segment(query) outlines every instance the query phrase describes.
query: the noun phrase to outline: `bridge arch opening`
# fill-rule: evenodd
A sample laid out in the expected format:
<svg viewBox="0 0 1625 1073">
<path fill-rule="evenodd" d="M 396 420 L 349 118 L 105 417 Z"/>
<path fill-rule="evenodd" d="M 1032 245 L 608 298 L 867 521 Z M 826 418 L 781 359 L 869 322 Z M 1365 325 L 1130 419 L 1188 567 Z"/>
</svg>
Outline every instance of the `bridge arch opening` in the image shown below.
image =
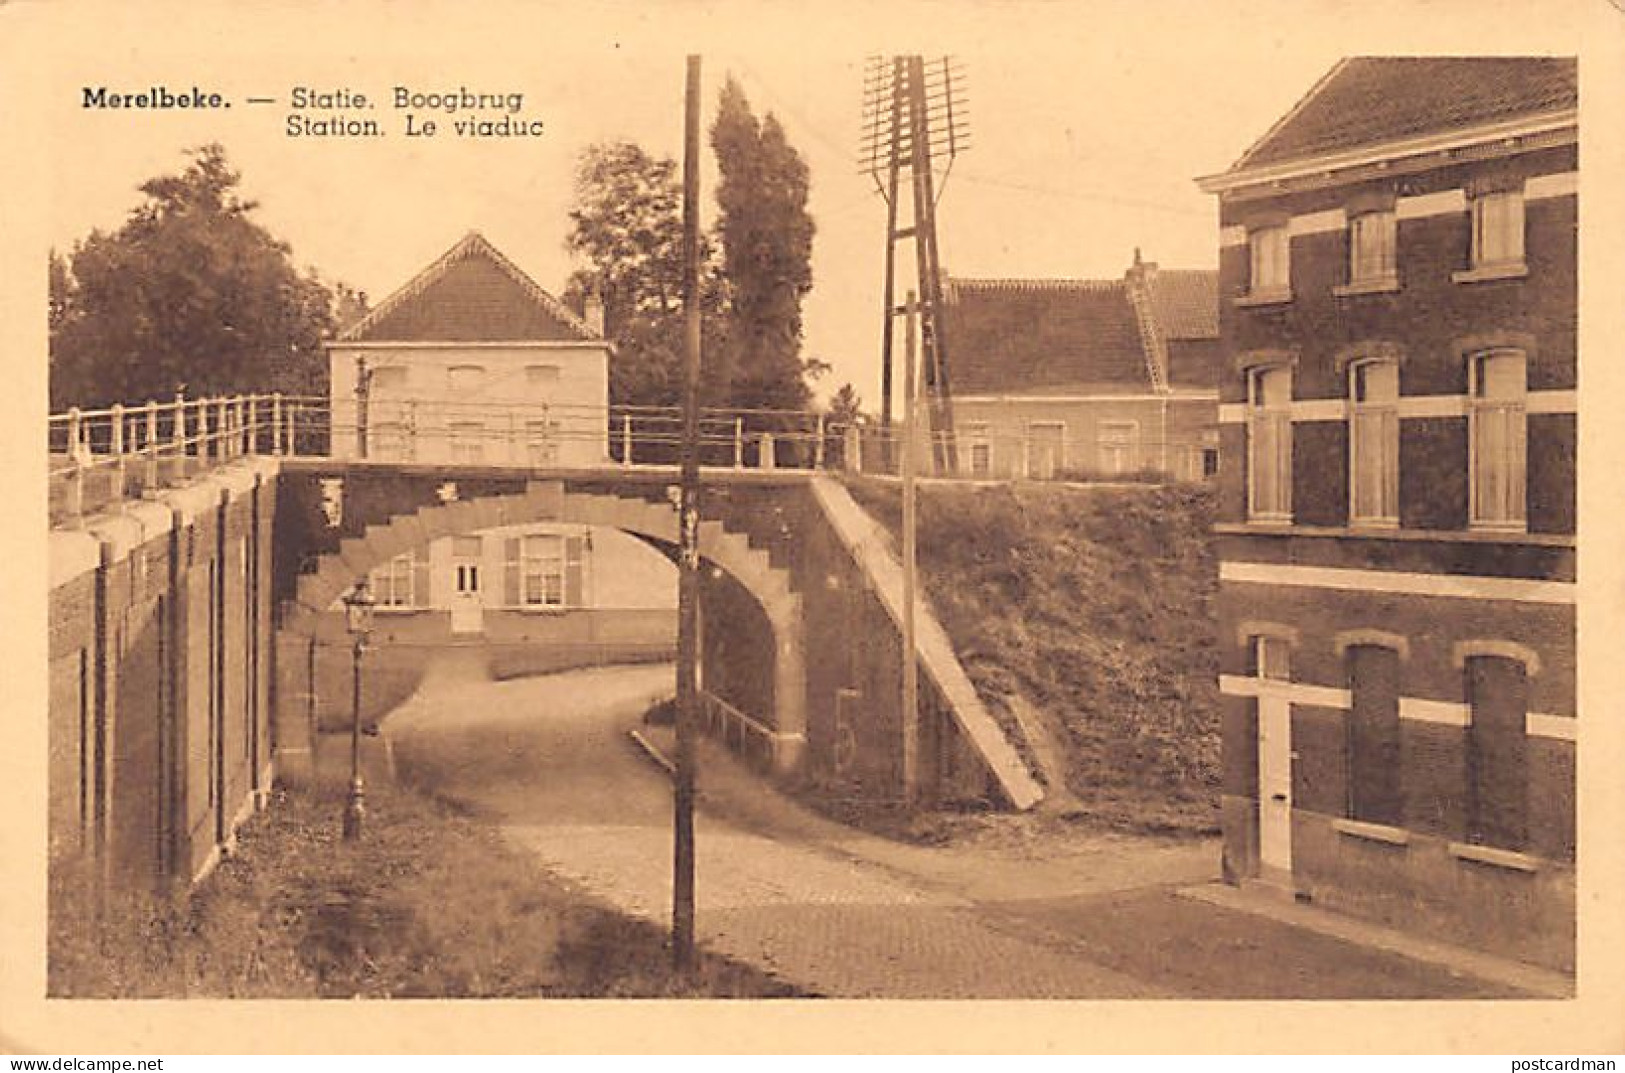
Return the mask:
<svg viewBox="0 0 1625 1073">
<path fill-rule="evenodd" d="M 278 640 L 279 676 L 288 687 L 281 694 L 305 700 L 303 712 L 287 710 L 298 705 L 278 703 L 279 745 L 297 752 L 312 745 L 319 726 L 349 724 L 348 654 L 342 612 L 333 610 L 354 581 L 435 540 L 539 523 L 620 530 L 673 557 L 679 539 L 676 512 L 671 506 L 639 497 L 566 490 L 562 485 L 537 483 L 520 494 L 491 495 L 437 504 L 372 525 L 315 561 L 315 571 L 299 576 L 292 602 L 284 605 Z M 741 533 L 730 531 L 717 521 L 701 521 L 699 540 L 702 563 L 702 687 L 707 720 L 725 731 L 731 742 L 771 759 L 785 773 L 799 768 L 806 742 L 806 686 L 800 597 L 791 588 L 788 571 L 776 566 Z M 377 659 L 369 670 L 365 713 L 375 717 L 400 702 L 414 690 L 422 668 L 406 660 L 391 668 Z M 750 664 L 747 671 L 730 665 L 743 657 Z"/>
</svg>

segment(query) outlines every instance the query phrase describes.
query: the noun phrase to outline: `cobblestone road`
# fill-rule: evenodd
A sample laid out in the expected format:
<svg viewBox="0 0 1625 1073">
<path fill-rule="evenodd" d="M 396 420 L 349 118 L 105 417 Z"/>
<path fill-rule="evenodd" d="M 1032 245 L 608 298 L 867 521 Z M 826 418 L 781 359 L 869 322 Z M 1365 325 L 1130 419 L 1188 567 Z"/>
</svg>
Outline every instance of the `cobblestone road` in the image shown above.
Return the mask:
<svg viewBox="0 0 1625 1073">
<path fill-rule="evenodd" d="M 702 742 L 701 807 L 697 822 L 697 935 L 710 949 L 763 968 L 809 993 L 849 998 L 1346 998 L 1491 997 L 1518 993 L 1429 964 L 1174 895 L 1175 889 L 1215 879 L 1218 849 L 1211 843 L 1090 833 L 1024 816 L 991 821 L 989 840 L 945 848 L 913 846 L 869 835 L 818 816 L 770 789 L 721 751 Z M 490 816 L 518 844 L 596 900 L 665 925 L 671 917 L 671 792 L 666 776 L 628 739 L 649 704 L 672 690 L 670 666 L 587 671 L 500 683 L 486 681 L 476 661 L 464 653 L 431 666 L 422 690 L 384 722 L 401 773 Z M 659 745 L 670 733 L 643 728 Z"/>
<path fill-rule="evenodd" d="M 442 673 L 388 722 L 388 731 L 403 772 L 500 818 L 509 836 L 587 892 L 631 913 L 664 923 L 670 915 L 671 797 L 665 778 L 626 738 L 649 700 L 670 690 L 671 670 L 660 667 L 587 672 L 495 684 Z M 842 997 L 1149 997 L 1157 989 L 1049 944 L 992 927 L 963 898 L 837 848 L 776 838 L 702 810 L 697 822 L 698 935 L 713 950 L 762 966 L 809 992 Z"/>
</svg>

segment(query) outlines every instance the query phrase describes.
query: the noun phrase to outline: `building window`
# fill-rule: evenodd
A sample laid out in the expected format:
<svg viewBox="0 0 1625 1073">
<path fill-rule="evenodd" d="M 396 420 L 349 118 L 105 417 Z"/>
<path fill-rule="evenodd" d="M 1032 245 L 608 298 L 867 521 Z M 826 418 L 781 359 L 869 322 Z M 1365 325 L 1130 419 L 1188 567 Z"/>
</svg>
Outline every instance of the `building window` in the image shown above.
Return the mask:
<svg viewBox="0 0 1625 1073">
<path fill-rule="evenodd" d="M 527 385 L 531 387 L 556 384 L 559 380 L 561 371 L 559 365 L 543 364 L 532 364 L 525 367 L 525 377 Z"/>
<path fill-rule="evenodd" d="M 1524 259 L 1524 205 L 1522 191 L 1511 190 L 1481 193 L 1472 199 L 1472 267 L 1479 270 L 1522 266 Z"/>
<path fill-rule="evenodd" d="M 369 431 L 372 442 L 372 455 L 376 458 L 386 460 L 405 460 L 408 455 L 408 441 L 405 426 L 399 422 L 376 422 Z"/>
<path fill-rule="evenodd" d="M 1253 677 L 1275 681 L 1290 681 L 1290 641 L 1284 637 L 1268 635 L 1255 635 L 1251 640 L 1250 656 L 1251 660 L 1250 672 Z"/>
<path fill-rule="evenodd" d="M 1403 822 L 1399 704 L 1399 653 L 1393 649 L 1374 645 L 1354 645 L 1347 650 L 1348 677 L 1352 697 L 1347 736 L 1348 815 L 1355 820 L 1400 827 Z"/>
<path fill-rule="evenodd" d="M 1256 228 L 1249 232 L 1250 266 L 1249 297 L 1286 297 L 1290 292 L 1290 237 L 1287 224 Z"/>
<path fill-rule="evenodd" d="M 484 447 L 484 424 L 476 422 L 453 422 L 450 427 L 450 437 L 451 457 L 453 462 L 478 462 L 482 460 Z"/>
<path fill-rule="evenodd" d="M 533 465 L 551 465 L 557 463 L 559 422 L 545 419 L 526 420 L 526 447 L 528 461 Z"/>
<path fill-rule="evenodd" d="M 482 386 L 485 370 L 483 366 L 463 364 L 448 367 L 448 388 L 454 397 L 462 393 L 477 391 Z"/>
<path fill-rule="evenodd" d="M 525 606 L 563 606 L 565 601 L 565 542 L 563 536 L 544 534 L 523 537 L 521 598 Z"/>
<path fill-rule="evenodd" d="M 1375 284 L 1392 282 L 1397 278 L 1396 259 L 1396 217 L 1392 211 L 1370 211 L 1353 216 L 1349 222 L 1350 259 L 1349 278 L 1352 284 Z"/>
<path fill-rule="evenodd" d="M 1292 444 L 1291 408 L 1291 368 L 1285 365 L 1255 367 L 1248 372 L 1248 514 L 1252 520 L 1288 522 L 1291 516 Z"/>
<path fill-rule="evenodd" d="M 1521 530 L 1525 526 L 1526 366 L 1524 353 L 1514 350 L 1497 350 L 1471 356 L 1469 369 L 1470 505 L 1471 525 L 1478 528 Z"/>
<path fill-rule="evenodd" d="M 1138 426 L 1132 422 L 1101 422 L 1098 432 L 1100 467 L 1104 474 L 1118 475 L 1131 472 L 1137 468 L 1136 445 Z"/>
<path fill-rule="evenodd" d="M 405 365 L 389 365 L 374 367 L 370 372 L 369 387 L 375 394 L 390 395 L 398 395 L 403 393 L 408 384 L 409 370 Z"/>
<path fill-rule="evenodd" d="M 414 557 L 411 552 L 393 558 L 374 570 L 371 576 L 371 588 L 377 605 L 382 608 L 409 608 L 415 606 L 413 581 L 414 575 Z"/>
<path fill-rule="evenodd" d="M 988 438 L 989 426 L 985 423 L 966 423 L 962 426 L 962 437 L 966 445 L 965 462 L 966 470 L 971 477 L 984 478 L 990 476 L 992 471 L 992 447 Z"/>
<path fill-rule="evenodd" d="M 454 562 L 455 586 L 456 592 L 461 595 L 471 595 L 480 592 L 479 572 L 481 560 L 483 556 L 483 539 L 478 536 L 457 536 L 452 538 L 452 554 Z"/>
<path fill-rule="evenodd" d="M 1472 718 L 1468 733 L 1468 780 L 1467 840 L 1472 843 L 1513 850 L 1523 849 L 1526 836 L 1527 794 L 1526 720 L 1527 706 L 1527 673 L 1523 662 L 1496 656 L 1474 656 L 1465 661 L 1468 700 Z"/>
<path fill-rule="evenodd" d="M 1353 363 L 1349 370 L 1350 424 L 1350 517 L 1355 524 L 1391 526 L 1398 524 L 1398 414 L 1399 378 L 1397 363 L 1387 360 L 1369 360 Z"/>
</svg>

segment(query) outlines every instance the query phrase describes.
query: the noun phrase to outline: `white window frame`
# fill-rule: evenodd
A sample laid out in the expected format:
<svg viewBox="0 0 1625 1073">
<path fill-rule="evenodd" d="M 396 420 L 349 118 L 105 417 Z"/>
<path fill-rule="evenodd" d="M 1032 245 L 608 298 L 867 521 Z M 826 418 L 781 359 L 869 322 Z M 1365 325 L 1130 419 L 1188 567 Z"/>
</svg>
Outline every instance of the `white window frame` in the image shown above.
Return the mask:
<svg viewBox="0 0 1625 1073">
<path fill-rule="evenodd" d="M 1122 475 L 1136 472 L 1139 468 L 1139 422 L 1130 420 L 1103 420 L 1098 422 L 1096 431 L 1098 468 L 1101 474 Z M 1130 463 L 1120 467 L 1110 467 L 1107 463 L 1107 447 L 1121 447 L 1126 451 L 1125 462 Z M 1108 430 L 1121 432 L 1126 430 L 1126 436 L 1121 439 L 1108 439 Z"/>
<path fill-rule="evenodd" d="M 564 534 L 548 533 L 532 533 L 520 537 L 520 602 L 523 607 L 563 608 L 566 604 L 567 585 L 566 578 L 566 538 Z"/>
<path fill-rule="evenodd" d="M 961 423 L 959 436 L 965 447 L 963 455 L 962 470 L 965 475 L 974 478 L 986 478 L 992 475 L 993 456 L 989 425 L 984 422 Z M 981 459 L 984 465 L 978 467 L 978 451 L 982 452 Z"/>
<path fill-rule="evenodd" d="M 374 459 L 400 461 L 407 460 L 409 455 L 407 428 L 403 421 L 379 421 L 372 423 L 367 432 L 370 440 L 370 454 Z"/>
<path fill-rule="evenodd" d="M 1257 300 L 1283 300 L 1291 296 L 1291 237 L 1289 225 L 1284 222 L 1250 229 L 1248 235 L 1249 272 L 1247 298 Z M 1273 247 L 1277 256 L 1271 257 L 1270 252 Z"/>
<path fill-rule="evenodd" d="M 461 401 L 458 396 L 467 392 L 476 391 L 483 386 L 487 367 L 474 363 L 462 362 L 448 365 L 446 371 L 448 397 L 454 400 Z"/>
<path fill-rule="evenodd" d="M 1348 515 L 1352 526 L 1395 529 L 1399 523 L 1399 365 L 1392 358 L 1372 357 L 1352 361 L 1347 368 L 1348 416 Z M 1376 400 L 1360 398 L 1361 375 L 1378 368 L 1391 370 L 1394 390 L 1391 397 Z M 1371 512 L 1362 509 L 1363 482 L 1375 479 L 1378 510 Z M 1378 472 L 1373 476 L 1361 461 L 1373 455 L 1366 444 L 1376 438 L 1375 455 L 1378 461 Z"/>
<path fill-rule="evenodd" d="M 1351 285 L 1373 285 L 1397 283 L 1397 215 L 1392 209 L 1379 209 L 1350 215 L 1348 222 L 1349 262 L 1349 281 Z"/>
<path fill-rule="evenodd" d="M 1523 268 L 1525 261 L 1526 230 L 1524 196 L 1520 189 L 1484 191 L 1471 199 L 1472 234 L 1471 267 L 1476 271 Z M 1492 213 L 1500 213 L 1502 219 L 1492 219 Z"/>
<path fill-rule="evenodd" d="M 1469 525 L 1471 529 L 1504 532 L 1524 532 L 1527 526 L 1527 354 L 1515 347 L 1499 347 L 1477 351 L 1469 355 L 1468 415 L 1469 465 Z M 1482 395 L 1485 385 L 1484 367 L 1491 360 L 1517 361 L 1521 374 L 1518 378 L 1519 389 L 1514 395 L 1503 398 Z M 1502 471 L 1497 502 L 1484 502 L 1485 467 L 1498 463 Z M 1500 445 L 1500 459 L 1486 458 L 1482 442 L 1489 434 L 1492 422 L 1502 423 L 1504 431 Z"/>
<path fill-rule="evenodd" d="M 526 458 L 530 465 L 553 465 L 558 463 L 560 423 L 556 420 L 543 417 L 526 419 L 524 428 Z"/>
<path fill-rule="evenodd" d="M 1280 524 L 1292 522 L 1292 438 L 1291 402 L 1293 369 L 1290 363 L 1275 362 L 1250 366 L 1246 373 L 1248 395 L 1247 408 L 1247 507 L 1249 521 Z M 1276 455 L 1270 462 L 1276 494 L 1273 502 L 1261 505 L 1261 490 L 1259 446 L 1266 423 L 1272 426 L 1276 435 Z M 1285 377 L 1287 388 L 1285 400 L 1274 406 L 1265 406 L 1263 400 L 1264 378 L 1277 373 Z"/>
<path fill-rule="evenodd" d="M 410 382 L 410 366 L 403 364 L 374 365 L 368 372 L 368 390 L 374 395 L 403 395 Z"/>
<path fill-rule="evenodd" d="M 452 421 L 448 426 L 450 458 L 454 462 L 477 463 L 484 461 L 484 443 L 486 428 L 482 421 Z"/>
<path fill-rule="evenodd" d="M 408 552 L 391 558 L 373 570 L 370 579 L 370 585 L 377 609 L 386 612 L 410 610 L 417 606 L 414 589 L 415 559 L 413 553 Z"/>
</svg>

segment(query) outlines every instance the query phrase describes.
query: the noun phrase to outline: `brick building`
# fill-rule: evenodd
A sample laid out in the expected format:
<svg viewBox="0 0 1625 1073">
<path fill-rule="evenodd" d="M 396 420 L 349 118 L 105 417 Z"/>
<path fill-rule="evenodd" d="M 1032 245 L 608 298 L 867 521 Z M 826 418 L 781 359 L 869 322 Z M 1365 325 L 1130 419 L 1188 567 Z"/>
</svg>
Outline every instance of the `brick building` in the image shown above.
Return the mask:
<svg viewBox="0 0 1625 1073">
<path fill-rule="evenodd" d="M 1208 271 L 1159 271 L 1157 265 L 1140 261 L 1137 250 L 1134 263 L 1120 280 L 949 279 L 945 287 L 959 464 L 966 475 L 1046 479 L 1065 473 L 1105 477 L 1150 470 L 1196 480 L 1211 472 L 1217 455 L 1215 376 L 1218 350 L 1217 275 Z"/>
<path fill-rule="evenodd" d="M 1219 525 L 1226 871 L 1350 913 L 1549 965 L 1572 968 L 1574 952 L 1575 762 L 1575 563 L 1577 92 L 1575 62 L 1556 58 L 1351 58 L 1338 64 L 1226 172 L 1198 181 L 1220 199 L 1222 376 Z"/>
</svg>

